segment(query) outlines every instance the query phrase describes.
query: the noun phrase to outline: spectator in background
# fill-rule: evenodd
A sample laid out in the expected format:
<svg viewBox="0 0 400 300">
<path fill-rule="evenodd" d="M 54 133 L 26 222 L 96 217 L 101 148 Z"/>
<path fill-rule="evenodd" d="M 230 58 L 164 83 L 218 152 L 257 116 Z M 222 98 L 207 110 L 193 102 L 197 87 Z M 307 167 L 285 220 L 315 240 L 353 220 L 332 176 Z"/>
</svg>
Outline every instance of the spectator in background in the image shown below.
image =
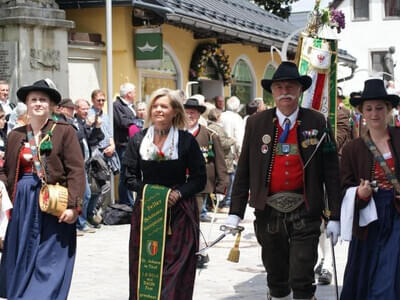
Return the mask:
<svg viewBox="0 0 400 300">
<path fill-rule="evenodd" d="M 97 146 L 100 141 L 104 138 L 101 128 L 101 119 L 97 117 L 92 124 L 87 122 L 87 118 L 90 104 L 86 99 L 76 99 L 76 113 L 73 121 L 73 125 L 76 130 L 79 142 L 85 162 L 86 187 L 83 202 L 82 213 L 79 217 L 77 223 L 78 235 L 81 235 L 86 232 L 91 233 L 96 232 L 88 223 L 88 218 L 93 216 L 93 212 L 96 205 L 92 200 L 90 188 L 88 180 L 88 163 L 92 153 L 92 147 Z"/>
<path fill-rule="evenodd" d="M 58 106 L 59 115 L 57 115 L 57 119 L 60 120 L 64 121 L 72 125 L 73 125 L 74 122 L 73 117 L 74 117 L 75 105 L 71 99 L 67 98 L 63 99 L 62 99 Z"/>
<path fill-rule="evenodd" d="M 259 104 L 254 100 L 252 101 L 246 105 L 246 115 L 243 120 L 244 124 L 246 124 L 248 117 L 258 112 L 258 106 Z"/>
<path fill-rule="evenodd" d="M 143 129 L 145 120 L 146 120 L 147 114 L 147 106 L 145 102 L 138 102 L 136 106 L 137 118 L 135 124 L 141 129 Z"/>
<path fill-rule="evenodd" d="M 11 113 L 13 109 L 15 106 L 15 104 L 11 103 L 9 99 L 9 85 L 8 81 L 2 80 L 0 80 L 0 104 L 6 116 L 6 119 L 8 119 L 8 117 Z"/>
<path fill-rule="evenodd" d="M 0 168 L 3 168 L 4 164 L 4 160 L 5 150 L 6 146 L 7 136 L 2 129 L 3 129 L 6 123 L 5 117 L 5 113 L 1 107 L 0 108 Z M 1 198 L 0 200 L 0 211 L 1 209 Z"/>
<path fill-rule="evenodd" d="M 214 100 L 216 108 L 220 110 L 222 113 L 225 109 L 225 102 L 223 97 L 221 96 L 218 96 L 214 97 Z"/>
<path fill-rule="evenodd" d="M 235 143 L 235 140 L 229 137 L 226 133 L 222 126 L 220 121 L 222 112 L 219 109 L 215 108 L 209 111 L 208 117 L 209 121 L 208 128 L 214 132 L 216 132 L 219 138 L 222 148 L 224 155 L 225 162 L 227 169 L 227 174 L 234 172 L 234 164 L 233 166 L 234 159 L 234 155 L 232 151 L 232 147 Z M 229 212 L 229 205 L 227 205 L 225 200 L 222 194 L 217 194 L 217 197 L 221 198 L 219 202 L 218 212 L 223 213 Z"/>
<path fill-rule="evenodd" d="M 92 156 L 93 158 L 98 152 L 106 162 L 111 173 L 115 175 L 119 173 L 120 169 L 120 161 L 115 149 L 115 145 L 112 130 L 112 124 L 108 115 L 103 110 L 106 100 L 104 91 L 97 89 L 91 93 L 92 106 L 89 110 L 88 119 L 89 124 L 93 123 L 97 115 L 101 120 L 101 129 L 105 137 L 97 144 L 97 149 L 93 151 Z M 102 193 L 107 190 L 110 185 L 110 179 L 108 179 L 103 186 L 99 186 L 100 189 L 96 190 L 91 190 L 91 203 L 96 203 L 98 208 L 102 206 Z M 99 210 L 95 215 L 88 217 L 88 222 L 95 226 L 100 223 Z"/>
<path fill-rule="evenodd" d="M 26 125 L 28 121 L 27 118 L 27 108 L 25 104 L 21 102 L 18 102 L 16 106 L 13 110 L 9 118 L 8 124 L 8 128 L 7 129 L 9 133 L 12 129 L 13 129 Z"/>
<path fill-rule="evenodd" d="M 260 112 L 266 110 L 266 106 L 262 98 L 256 98 L 253 100 L 257 105 L 257 112 Z"/>
<path fill-rule="evenodd" d="M 127 147 L 129 136 L 129 129 L 131 126 L 135 126 L 136 113 L 133 107 L 136 95 L 136 87 L 131 83 L 125 83 L 120 86 L 120 96 L 118 96 L 113 104 L 114 131 L 114 135 L 117 153 L 121 162 L 123 161 L 123 157 Z M 133 206 L 134 201 L 132 192 L 127 189 L 125 185 L 125 167 L 122 162 L 118 188 L 119 203 Z"/>
<path fill-rule="evenodd" d="M 188 130 L 195 138 L 199 146 L 205 160 L 206 164 L 207 183 L 204 190 L 195 195 L 198 205 L 200 217 L 200 221 L 205 222 L 211 222 L 211 218 L 207 215 L 206 204 L 208 198 L 210 194 L 225 194 L 229 182 L 222 147 L 220 141 L 216 132 L 210 130 L 206 127 L 199 124 L 200 115 L 206 110 L 205 106 L 200 104 L 196 98 L 189 98 L 184 105 L 185 110 L 188 117 Z M 201 254 L 198 258 L 197 268 L 202 268 L 209 260 L 208 255 Z"/>
<path fill-rule="evenodd" d="M 227 110 L 221 114 L 221 123 L 227 135 L 235 141 L 235 143 L 232 147 L 232 152 L 235 158 L 233 161 L 233 171 L 228 173 L 229 177 L 229 185 L 228 190 L 226 194 L 225 201 L 225 206 L 230 206 L 231 201 L 231 197 L 232 187 L 233 183 L 238 159 L 240 154 L 244 132 L 244 123 L 242 118 L 238 112 L 240 109 L 240 100 L 235 96 L 231 96 L 227 101 L 226 106 Z"/>
</svg>

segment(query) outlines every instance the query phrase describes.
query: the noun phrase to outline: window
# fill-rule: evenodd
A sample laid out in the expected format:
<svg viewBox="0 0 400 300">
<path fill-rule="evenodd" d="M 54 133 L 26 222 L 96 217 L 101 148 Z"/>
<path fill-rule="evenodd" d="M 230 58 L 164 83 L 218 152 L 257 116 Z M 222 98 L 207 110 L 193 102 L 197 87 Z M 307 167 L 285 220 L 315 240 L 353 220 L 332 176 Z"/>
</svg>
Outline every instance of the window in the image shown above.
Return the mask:
<svg viewBox="0 0 400 300">
<path fill-rule="evenodd" d="M 371 73 L 376 75 L 376 73 L 382 73 L 384 70 L 384 60 L 385 54 L 388 52 L 384 51 L 373 51 L 375 52 L 371 52 Z"/>
<path fill-rule="evenodd" d="M 264 89 L 263 90 L 263 100 L 266 105 L 270 108 L 275 106 L 275 103 L 273 99 L 272 94 Z M 264 74 L 263 79 L 271 79 L 276 69 L 275 65 L 269 64 L 266 69 Z"/>
<path fill-rule="evenodd" d="M 174 62 L 170 54 L 164 49 L 162 62 L 160 68 L 148 68 L 142 69 L 141 82 L 141 101 L 148 101 L 152 92 L 159 88 L 163 88 L 178 89 L 177 77 L 178 78 L 177 70 Z"/>
<path fill-rule="evenodd" d="M 354 19 L 369 19 L 369 0 L 354 0 Z"/>
<path fill-rule="evenodd" d="M 250 68 L 247 63 L 243 59 L 239 59 L 235 65 L 233 69 L 232 75 L 231 94 L 232 96 L 236 96 L 240 99 L 241 103 L 246 104 L 253 100 L 254 96 L 253 95 L 253 82 L 254 82 L 252 74 Z"/>
<path fill-rule="evenodd" d="M 388 17 L 400 17 L 400 0 L 385 0 L 385 16 Z"/>
</svg>

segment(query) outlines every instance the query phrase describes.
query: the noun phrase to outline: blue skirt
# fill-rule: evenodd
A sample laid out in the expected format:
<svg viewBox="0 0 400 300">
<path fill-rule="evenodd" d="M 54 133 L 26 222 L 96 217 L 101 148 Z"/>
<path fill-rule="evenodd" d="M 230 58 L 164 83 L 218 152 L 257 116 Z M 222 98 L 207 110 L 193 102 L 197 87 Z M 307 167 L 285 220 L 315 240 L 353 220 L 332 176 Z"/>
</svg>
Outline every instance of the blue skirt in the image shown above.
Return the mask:
<svg viewBox="0 0 400 300">
<path fill-rule="evenodd" d="M 38 203 L 39 194 L 41 183 L 36 175 L 24 174 L 22 178 L 18 181 L 12 216 L 8 226 L 4 244 L 4 248 L 0 268 L 0 296 L 9 299 L 39 299 L 44 300 L 67 299 L 72 277 L 76 248 L 76 231 L 75 224 L 59 223 L 57 217 L 41 212 Z"/>
<path fill-rule="evenodd" d="M 374 196 L 378 216 L 378 220 L 368 225 L 368 232 L 366 240 L 358 240 L 354 235 L 349 247 L 348 259 L 345 271 L 341 300 L 396 300 L 400 299 L 400 217 L 395 208 L 393 202 L 393 191 L 388 191 L 380 190 Z"/>
</svg>

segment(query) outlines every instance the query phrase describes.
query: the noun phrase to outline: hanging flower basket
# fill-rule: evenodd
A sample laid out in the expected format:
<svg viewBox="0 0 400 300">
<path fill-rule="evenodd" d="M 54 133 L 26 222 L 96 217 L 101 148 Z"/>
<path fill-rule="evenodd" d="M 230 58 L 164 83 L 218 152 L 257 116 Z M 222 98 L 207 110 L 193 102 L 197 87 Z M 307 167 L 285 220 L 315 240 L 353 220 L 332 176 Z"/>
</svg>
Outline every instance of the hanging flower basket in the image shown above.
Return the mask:
<svg viewBox="0 0 400 300">
<path fill-rule="evenodd" d="M 202 77 L 206 77 L 206 73 L 207 65 L 211 64 L 215 69 L 219 77 L 213 79 L 218 79 L 223 81 L 224 85 L 229 85 L 232 81 L 231 74 L 231 70 L 230 66 L 228 62 L 229 56 L 225 55 L 225 51 L 221 47 L 220 45 L 212 43 L 206 43 L 198 46 L 192 56 L 192 57 L 189 75 L 189 79 L 192 81 L 196 81 Z"/>
</svg>

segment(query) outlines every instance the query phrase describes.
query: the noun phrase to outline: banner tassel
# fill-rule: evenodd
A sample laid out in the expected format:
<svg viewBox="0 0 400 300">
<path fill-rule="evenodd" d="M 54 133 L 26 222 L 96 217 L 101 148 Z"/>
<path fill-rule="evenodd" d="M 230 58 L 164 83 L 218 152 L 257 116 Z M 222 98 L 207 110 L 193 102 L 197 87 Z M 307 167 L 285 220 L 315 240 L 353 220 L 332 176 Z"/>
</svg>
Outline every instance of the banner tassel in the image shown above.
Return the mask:
<svg viewBox="0 0 400 300">
<path fill-rule="evenodd" d="M 169 208 L 169 215 L 168 226 L 167 235 L 172 235 L 172 230 L 171 223 L 172 215 L 171 208 Z"/>
<path fill-rule="evenodd" d="M 239 231 L 236 238 L 234 246 L 230 251 L 229 255 L 227 259 L 228 261 L 235 262 L 235 263 L 239 262 L 240 253 L 239 246 L 241 236 L 241 232 Z"/>
</svg>

